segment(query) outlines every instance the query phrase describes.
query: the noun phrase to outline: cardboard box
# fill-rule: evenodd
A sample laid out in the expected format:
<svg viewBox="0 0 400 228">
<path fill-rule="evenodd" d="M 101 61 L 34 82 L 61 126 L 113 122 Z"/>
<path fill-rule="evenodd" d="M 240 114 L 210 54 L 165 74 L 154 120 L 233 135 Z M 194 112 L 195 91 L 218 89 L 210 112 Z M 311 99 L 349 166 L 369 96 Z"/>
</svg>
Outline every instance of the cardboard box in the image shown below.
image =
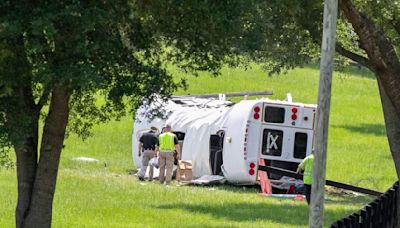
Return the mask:
<svg viewBox="0 0 400 228">
<path fill-rule="evenodd" d="M 192 161 L 188 160 L 179 160 L 178 162 L 176 178 L 177 181 L 191 181 L 192 179 Z"/>
</svg>

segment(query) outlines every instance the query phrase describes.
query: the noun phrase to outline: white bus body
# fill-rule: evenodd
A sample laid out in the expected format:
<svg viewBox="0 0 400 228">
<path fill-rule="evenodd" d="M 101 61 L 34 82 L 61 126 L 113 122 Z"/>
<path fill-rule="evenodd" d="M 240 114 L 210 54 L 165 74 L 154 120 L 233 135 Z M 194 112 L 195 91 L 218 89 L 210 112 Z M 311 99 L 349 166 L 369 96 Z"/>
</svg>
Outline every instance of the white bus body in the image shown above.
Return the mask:
<svg viewBox="0 0 400 228">
<path fill-rule="evenodd" d="M 152 120 L 146 117 L 147 110 L 142 107 L 137 111 L 132 138 L 133 159 L 137 167 L 141 167 L 141 161 L 137 154 L 138 140 L 142 132 L 149 130 L 151 126 L 157 126 L 160 130 L 165 123 L 170 124 L 180 140 L 182 147 L 182 160 L 193 160 L 193 177 L 199 177 L 203 175 L 223 174 L 229 182 L 237 184 L 257 184 L 257 162 L 260 158 L 264 159 L 267 165 L 294 170 L 304 157 L 310 154 L 313 146 L 316 105 L 309 105 L 287 101 L 272 100 L 266 98 L 254 100 L 243 100 L 236 104 L 226 101 L 210 99 L 188 98 L 171 100 L 161 104 L 166 114 L 166 119 L 156 118 Z"/>
</svg>

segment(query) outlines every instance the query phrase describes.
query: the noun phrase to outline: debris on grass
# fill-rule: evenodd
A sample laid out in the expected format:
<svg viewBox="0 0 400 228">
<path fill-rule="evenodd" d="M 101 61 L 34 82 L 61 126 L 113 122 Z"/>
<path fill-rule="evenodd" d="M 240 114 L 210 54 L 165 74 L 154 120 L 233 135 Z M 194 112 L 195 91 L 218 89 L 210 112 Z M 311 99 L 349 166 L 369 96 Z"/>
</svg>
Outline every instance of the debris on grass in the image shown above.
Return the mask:
<svg viewBox="0 0 400 228">
<path fill-rule="evenodd" d="M 100 161 L 94 158 L 86 157 L 75 157 L 71 159 L 74 161 L 89 162 L 98 162 Z"/>
<path fill-rule="evenodd" d="M 352 191 L 339 188 L 337 188 L 330 186 L 326 186 L 325 191 L 328 194 L 334 196 L 343 196 L 356 197 L 361 196 L 364 194 L 357 193 Z"/>
<path fill-rule="evenodd" d="M 304 195 L 296 194 L 259 194 L 262 196 L 276 198 L 281 198 L 292 199 L 298 201 L 305 201 L 305 197 Z"/>
</svg>

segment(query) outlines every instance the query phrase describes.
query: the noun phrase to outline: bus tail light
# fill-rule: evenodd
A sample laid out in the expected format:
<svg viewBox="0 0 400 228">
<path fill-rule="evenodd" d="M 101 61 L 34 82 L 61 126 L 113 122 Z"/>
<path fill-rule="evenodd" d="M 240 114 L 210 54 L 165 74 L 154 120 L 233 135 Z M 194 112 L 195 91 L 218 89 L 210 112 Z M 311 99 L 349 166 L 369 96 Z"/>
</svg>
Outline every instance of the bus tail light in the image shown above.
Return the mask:
<svg viewBox="0 0 400 228">
<path fill-rule="evenodd" d="M 250 169 L 249 172 L 250 175 L 254 175 L 255 173 L 254 169 Z"/>
<path fill-rule="evenodd" d="M 250 162 L 249 165 L 250 170 L 249 168 L 249 174 L 252 175 L 256 174 L 255 173 L 255 170 L 254 170 L 256 166 L 254 162 Z"/>
<path fill-rule="evenodd" d="M 253 108 L 254 113 L 253 116 L 254 119 L 257 120 L 260 118 L 260 114 L 261 108 L 257 106 Z"/>
</svg>

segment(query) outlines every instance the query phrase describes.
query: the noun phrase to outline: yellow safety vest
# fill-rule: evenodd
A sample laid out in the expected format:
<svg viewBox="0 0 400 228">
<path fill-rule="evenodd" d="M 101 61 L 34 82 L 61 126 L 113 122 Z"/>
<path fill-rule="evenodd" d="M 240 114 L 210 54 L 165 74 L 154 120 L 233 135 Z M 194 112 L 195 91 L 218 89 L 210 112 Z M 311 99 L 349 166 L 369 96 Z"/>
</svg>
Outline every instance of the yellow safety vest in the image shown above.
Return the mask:
<svg viewBox="0 0 400 228">
<path fill-rule="evenodd" d="M 304 169 L 303 180 L 304 184 L 311 185 L 312 185 L 312 172 L 314 156 L 315 155 L 311 154 L 304 159 L 299 166 L 300 168 Z"/>
<path fill-rule="evenodd" d="M 175 149 L 175 145 L 174 140 L 175 136 L 174 134 L 170 132 L 168 132 L 161 134 L 159 137 L 159 142 L 160 152 L 173 152 Z"/>
</svg>

